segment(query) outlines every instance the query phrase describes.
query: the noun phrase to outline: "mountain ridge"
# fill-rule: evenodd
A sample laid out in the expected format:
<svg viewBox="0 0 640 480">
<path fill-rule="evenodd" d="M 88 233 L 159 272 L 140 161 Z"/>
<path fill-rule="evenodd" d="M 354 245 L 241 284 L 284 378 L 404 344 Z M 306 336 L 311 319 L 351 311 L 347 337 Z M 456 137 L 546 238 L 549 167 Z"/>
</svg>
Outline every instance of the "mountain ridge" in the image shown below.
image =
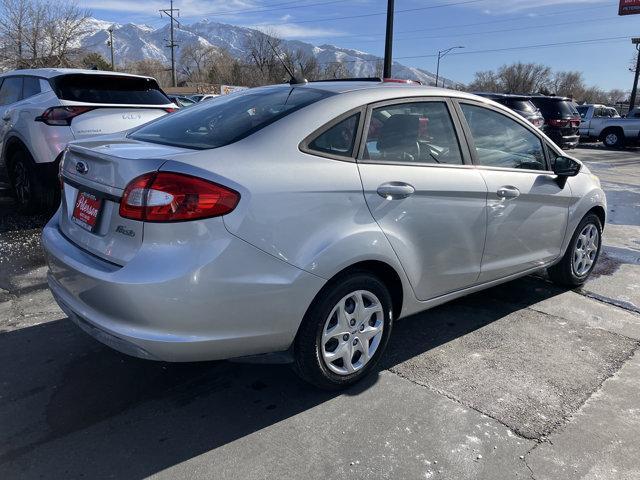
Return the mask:
<svg viewBox="0 0 640 480">
<path fill-rule="evenodd" d="M 113 27 L 114 33 L 114 51 L 117 65 L 147 59 L 169 62 L 169 49 L 165 47 L 169 32 L 169 25 L 156 28 L 145 24 L 109 22 L 91 17 L 87 22 L 87 29 L 85 34 L 76 39 L 76 46 L 84 50 L 101 54 L 106 58 L 111 57 L 107 42 L 109 38 L 108 28 Z M 220 49 L 225 49 L 234 57 L 245 58 L 247 53 L 244 48 L 247 38 L 260 30 L 212 21 L 206 18 L 190 24 L 182 24 L 180 29 L 174 30 L 175 41 L 182 47 L 195 43 Z M 315 45 L 301 40 L 286 39 L 281 41 L 282 46 L 290 50 L 302 50 L 305 54 L 314 56 L 320 64 L 337 63 L 344 63 L 350 77 L 369 77 L 376 76 L 376 70 L 382 62 L 382 58 L 356 49 L 340 47 L 332 44 Z M 394 62 L 392 68 L 392 77 L 397 78 L 419 80 L 424 84 L 431 85 L 435 84 L 435 74 L 426 70 Z M 447 87 L 454 87 L 459 84 L 451 80 L 440 77 Z"/>
</svg>

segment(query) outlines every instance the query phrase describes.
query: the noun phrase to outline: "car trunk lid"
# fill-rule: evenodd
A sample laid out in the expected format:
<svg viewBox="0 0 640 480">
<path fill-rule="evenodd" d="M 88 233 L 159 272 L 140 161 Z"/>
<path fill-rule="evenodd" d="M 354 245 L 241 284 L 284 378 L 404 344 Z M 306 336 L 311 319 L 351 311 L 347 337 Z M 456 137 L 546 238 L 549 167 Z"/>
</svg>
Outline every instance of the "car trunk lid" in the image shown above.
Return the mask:
<svg viewBox="0 0 640 480">
<path fill-rule="evenodd" d="M 142 174 L 158 170 L 166 160 L 163 156 L 186 152 L 185 149 L 162 146 L 124 140 L 120 142 L 86 142 L 81 145 L 70 145 L 64 156 L 61 168 L 61 174 L 63 183 L 60 220 L 59 225 L 61 232 L 80 247 L 89 252 L 117 265 L 124 265 L 133 257 L 142 244 L 144 222 L 122 218 L 119 214 L 120 201 L 124 189 L 129 182 Z"/>
</svg>

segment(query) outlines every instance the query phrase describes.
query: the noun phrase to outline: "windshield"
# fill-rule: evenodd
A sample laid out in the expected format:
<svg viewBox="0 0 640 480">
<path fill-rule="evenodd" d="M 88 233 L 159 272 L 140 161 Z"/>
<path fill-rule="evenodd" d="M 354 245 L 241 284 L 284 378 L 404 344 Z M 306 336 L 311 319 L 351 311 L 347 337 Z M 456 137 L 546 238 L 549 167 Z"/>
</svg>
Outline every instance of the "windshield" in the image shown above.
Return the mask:
<svg viewBox="0 0 640 480">
<path fill-rule="evenodd" d="M 333 93 L 306 87 L 295 87 L 285 88 L 278 86 L 245 91 L 222 98 L 218 97 L 215 102 L 201 102 L 193 107 L 161 118 L 131 133 L 129 137 L 137 140 L 195 149 L 210 149 L 224 146 L 244 138 L 293 112 L 334 94 Z"/>
<path fill-rule="evenodd" d="M 566 100 L 556 99 L 535 98 L 531 101 L 538 107 L 545 118 L 552 118 L 578 116 L 579 115 L 578 111 L 572 102 Z"/>
</svg>

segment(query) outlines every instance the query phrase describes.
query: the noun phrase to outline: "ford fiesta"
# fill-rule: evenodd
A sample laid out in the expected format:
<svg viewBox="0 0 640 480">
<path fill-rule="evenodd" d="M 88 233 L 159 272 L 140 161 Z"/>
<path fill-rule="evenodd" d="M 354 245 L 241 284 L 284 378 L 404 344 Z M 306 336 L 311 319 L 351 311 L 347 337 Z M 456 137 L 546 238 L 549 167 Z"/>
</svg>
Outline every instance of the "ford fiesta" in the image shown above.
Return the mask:
<svg viewBox="0 0 640 480">
<path fill-rule="evenodd" d="M 543 269 L 559 284 L 576 287 L 586 281 L 598 258 L 607 205 L 597 178 L 580 162 L 564 155 L 543 133 L 514 113 L 492 101 L 456 91 L 376 81 L 336 81 L 257 88 L 201 104 L 160 119 L 129 132 L 73 143 L 66 151 L 60 168 L 62 205 L 43 231 L 51 291 L 66 314 L 90 335 L 121 352 L 143 358 L 167 361 L 201 361 L 286 351 L 300 376 L 323 389 L 350 385 L 372 370 L 384 351 L 395 320 L 470 293 Z"/>
</svg>

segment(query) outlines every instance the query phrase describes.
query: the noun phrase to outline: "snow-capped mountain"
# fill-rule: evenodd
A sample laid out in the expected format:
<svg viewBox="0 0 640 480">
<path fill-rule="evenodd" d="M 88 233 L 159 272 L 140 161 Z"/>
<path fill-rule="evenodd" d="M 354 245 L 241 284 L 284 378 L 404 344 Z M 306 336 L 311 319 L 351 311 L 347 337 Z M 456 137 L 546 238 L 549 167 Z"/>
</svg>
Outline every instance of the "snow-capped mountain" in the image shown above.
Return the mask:
<svg viewBox="0 0 640 480">
<path fill-rule="evenodd" d="M 170 50 L 165 46 L 170 35 L 168 24 L 159 28 L 154 28 L 147 25 L 129 23 L 125 24 L 116 24 L 92 18 L 88 20 L 87 33 L 77 40 L 77 45 L 85 50 L 98 52 L 108 59 L 110 54 L 107 44 L 109 37 L 108 28 L 114 27 L 114 45 L 116 64 L 145 59 L 152 59 L 169 62 Z M 205 19 L 191 24 L 181 24 L 181 28 L 174 31 L 176 43 L 183 47 L 193 43 L 225 49 L 234 56 L 244 58 L 247 53 L 244 49 L 247 37 L 256 33 L 254 29 L 210 21 Z M 348 70 L 349 76 L 358 77 L 376 76 L 376 68 L 380 68 L 382 58 L 365 52 L 326 44 L 318 46 L 296 40 L 282 40 L 283 47 L 293 51 L 301 50 L 307 54 L 315 56 L 321 65 L 333 62 L 343 62 Z M 427 85 L 435 83 L 435 74 L 425 70 L 407 66 L 394 61 L 393 68 L 393 76 L 397 78 L 416 79 Z M 444 78 L 447 87 L 456 86 L 455 82 Z"/>
</svg>

